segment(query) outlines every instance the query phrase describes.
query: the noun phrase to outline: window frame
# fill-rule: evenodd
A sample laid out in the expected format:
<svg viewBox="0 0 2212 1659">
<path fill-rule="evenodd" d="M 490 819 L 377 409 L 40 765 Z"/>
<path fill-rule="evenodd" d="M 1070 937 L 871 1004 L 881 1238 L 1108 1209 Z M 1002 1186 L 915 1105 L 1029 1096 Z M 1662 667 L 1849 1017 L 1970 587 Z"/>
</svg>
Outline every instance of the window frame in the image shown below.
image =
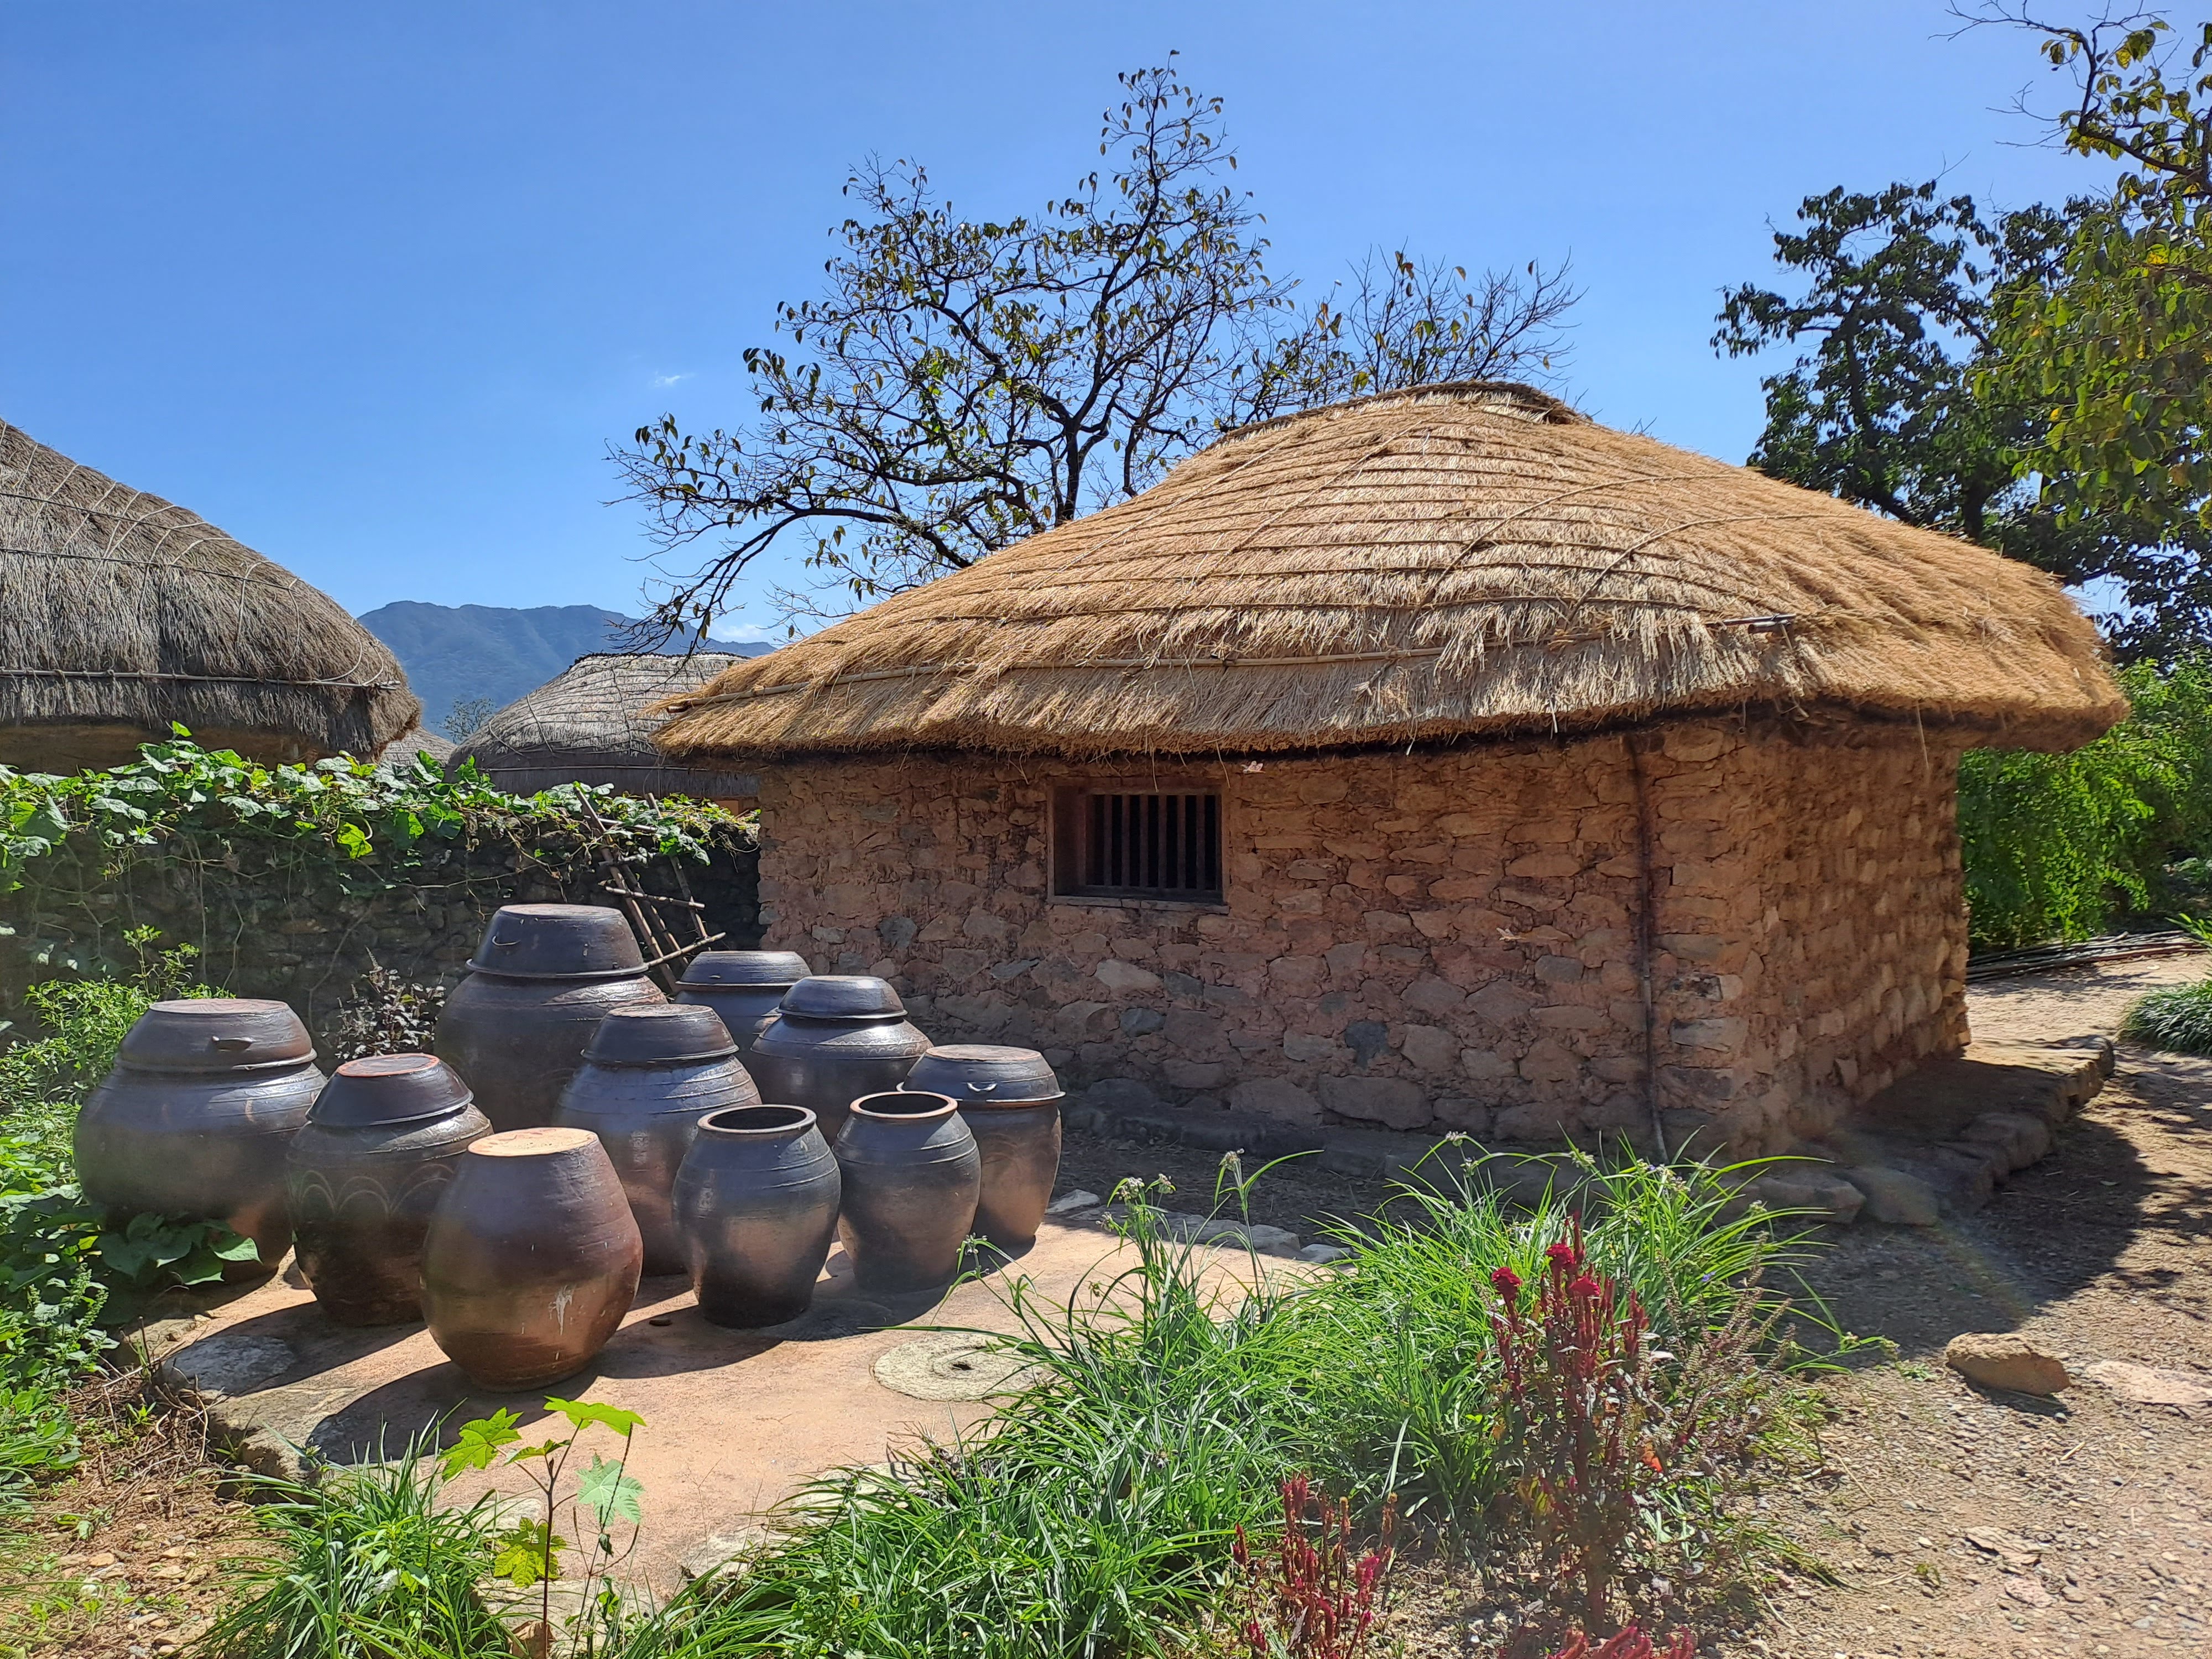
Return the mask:
<svg viewBox="0 0 2212 1659">
<path fill-rule="evenodd" d="M 1060 780 L 1051 786 L 1048 843 L 1049 900 L 1053 903 L 1127 908 L 1162 907 L 1181 912 L 1227 912 L 1234 815 L 1233 796 L 1220 776 L 1208 774 L 1147 774 L 1140 775 Z M 1198 794 L 1216 799 L 1218 888 L 1207 896 L 1175 896 L 1156 891 L 1087 890 L 1080 878 L 1088 847 L 1088 799 L 1100 794 Z"/>
</svg>

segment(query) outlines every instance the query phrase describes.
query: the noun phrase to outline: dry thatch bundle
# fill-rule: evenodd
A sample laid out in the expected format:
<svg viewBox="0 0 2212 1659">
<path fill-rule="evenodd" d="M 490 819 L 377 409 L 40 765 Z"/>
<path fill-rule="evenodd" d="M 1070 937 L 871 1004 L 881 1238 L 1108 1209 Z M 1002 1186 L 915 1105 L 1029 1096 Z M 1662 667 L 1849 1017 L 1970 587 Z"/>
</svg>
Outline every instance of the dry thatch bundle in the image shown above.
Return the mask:
<svg viewBox="0 0 2212 1659">
<path fill-rule="evenodd" d="M 230 747 L 261 761 L 301 761 L 341 751 L 372 755 L 416 724 L 421 710 L 392 655 L 327 596 L 185 509 L 85 469 L 0 420 L 0 763 L 25 770 L 65 771 L 121 763 L 145 740 L 167 738 L 175 721 L 210 747 Z"/>
<path fill-rule="evenodd" d="M 2051 580 L 2014 561 L 1710 459 L 1595 425 L 1547 396 L 1515 385 L 1465 383 L 1382 396 L 1291 416 L 1227 436 L 1135 499 L 1039 536 L 763 658 L 737 663 L 698 693 L 665 699 L 664 752 L 744 761 L 785 754 L 942 746 L 1060 754 L 1247 752 L 1417 741 L 1480 733 L 1585 731 L 1668 713 L 1747 708 L 1957 727 L 1993 744 L 2059 749 L 2087 740 L 2126 713 L 2094 630 Z"/>
<path fill-rule="evenodd" d="M 623 793 L 726 799 L 752 795 L 757 787 L 754 777 L 672 763 L 655 749 L 651 737 L 656 722 L 644 712 L 656 701 L 692 691 L 744 658 L 703 651 L 688 655 L 603 653 L 581 656 L 563 673 L 495 713 L 453 750 L 449 767 L 472 759 L 497 787 L 524 795 L 571 781 L 610 786 Z"/>
</svg>

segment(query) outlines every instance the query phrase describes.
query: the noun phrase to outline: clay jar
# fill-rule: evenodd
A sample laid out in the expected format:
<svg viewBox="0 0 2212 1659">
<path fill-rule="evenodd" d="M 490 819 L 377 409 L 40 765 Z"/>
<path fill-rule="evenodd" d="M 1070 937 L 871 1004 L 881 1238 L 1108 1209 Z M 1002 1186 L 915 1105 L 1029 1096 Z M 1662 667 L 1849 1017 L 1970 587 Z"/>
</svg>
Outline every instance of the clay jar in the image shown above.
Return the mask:
<svg viewBox="0 0 2212 1659">
<path fill-rule="evenodd" d="M 729 1108 L 704 1116 L 676 1178 L 673 1206 L 700 1311 L 717 1325 L 746 1328 L 780 1323 L 806 1310 L 836 1231 L 842 1191 L 839 1167 L 810 1111 L 782 1104 Z"/>
<path fill-rule="evenodd" d="M 494 1391 L 515 1391 L 539 1388 L 580 1370 L 600 1352 L 633 1304 L 641 1275 L 643 1244 L 615 1170 L 596 1135 L 579 1128 L 546 1127 L 487 1136 L 465 1149 L 432 1215 L 423 1253 L 423 1313 L 432 1337 L 475 1384 Z"/>
<path fill-rule="evenodd" d="M 288 1194 L 298 1265 L 325 1314 L 340 1324 L 374 1327 L 420 1317 L 422 1245 L 431 1214 L 465 1147 L 491 1132 L 459 1077 L 431 1054 L 400 1054 L 353 1060 L 339 1066 L 288 1147 Z"/>
<path fill-rule="evenodd" d="M 119 1046 L 115 1065 L 85 1106 L 74 1129 L 74 1151 L 80 1183 L 86 1199 L 122 1219 L 142 1212 L 222 1221 L 257 1244 L 259 1262 L 234 1265 L 225 1278 L 250 1279 L 274 1270 L 291 1242 L 285 1195 L 285 1149 L 325 1083 L 307 1030 L 290 1008 L 280 1001 L 216 998 L 156 1002 L 136 1022 Z"/>
<path fill-rule="evenodd" d="M 910 1291 L 945 1285 L 957 1273 L 962 1244 L 971 1231 L 981 1188 L 981 1161 L 973 1136 L 951 1098 L 942 1095 L 897 1090 L 854 1099 L 835 1148 L 843 1184 L 839 1231 L 860 1289 L 881 1292 Z"/>
<path fill-rule="evenodd" d="M 777 1013 L 743 1058 L 766 1102 L 804 1106 L 816 1114 L 825 1139 L 836 1146 L 849 1103 L 863 1095 L 897 1089 L 930 1041 L 908 1021 L 899 995 L 885 980 L 866 975 L 815 975 L 800 980 L 781 998 Z"/>
<path fill-rule="evenodd" d="M 473 1090 L 477 1105 L 498 1132 L 546 1125 L 601 1019 L 615 1008 L 665 1001 L 645 972 L 635 937 L 620 912 L 602 907 L 550 904 L 504 906 L 495 914 L 468 973 L 447 999 L 439 1020 L 434 1048 Z"/>
<path fill-rule="evenodd" d="M 704 951 L 693 958 L 682 977 L 677 997 L 678 1002 L 701 1004 L 714 1008 L 740 1052 L 750 1050 L 761 1030 L 774 1018 L 783 994 L 808 974 L 805 960 L 793 951 Z"/>
<path fill-rule="evenodd" d="M 1024 1250 L 1034 1243 L 1055 1183 L 1062 1143 L 1060 1102 L 1063 1092 L 1048 1063 L 1037 1051 L 1012 1047 L 963 1044 L 933 1047 L 917 1060 L 903 1087 L 951 1097 L 976 1141 L 981 1162 L 981 1188 L 973 1230 L 1005 1251 Z"/>
<path fill-rule="evenodd" d="M 646 1275 L 686 1272 L 685 1256 L 671 1209 L 671 1189 L 702 1115 L 724 1108 L 757 1104 L 760 1096 L 737 1057 L 737 1048 L 713 1008 L 704 1006 L 661 1003 L 615 1010 L 604 1018 L 555 1112 L 554 1122 L 596 1133 L 615 1168 L 642 1237 Z"/>
</svg>

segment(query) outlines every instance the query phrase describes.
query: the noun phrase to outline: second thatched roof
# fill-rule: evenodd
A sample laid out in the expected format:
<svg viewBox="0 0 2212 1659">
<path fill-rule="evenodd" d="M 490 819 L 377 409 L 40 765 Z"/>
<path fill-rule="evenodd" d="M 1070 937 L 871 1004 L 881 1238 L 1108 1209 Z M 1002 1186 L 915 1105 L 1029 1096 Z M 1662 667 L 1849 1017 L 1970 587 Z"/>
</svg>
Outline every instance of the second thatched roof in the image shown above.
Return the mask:
<svg viewBox="0 0 2212 1659">
<path fill-rule="evenodd" d="M 2057 749 L 2085 742 L 2126 713 L 2094 630 L 2050 577 L 1984 550 L 1641 436 L 1607 429 L 1527 387 L 1474 384 L 1424 388 L 1305 412 L 1229 435 L 1137 498 L 1036 537 L 759 659 L 737 662 L 702 689 L 663 699 L 659 745 L 670 757 L 744 764 L 781 755 L 943 746 L 1075 755 L 1255 752 L 1596 728 L 1666 714 L 1755 707 L 1966 730 L 1983 743 Z"/>
<path fill-rule="evenodd" d="M 628 793 L 731 799 L 752 795 L 757 787 L 755 777 L 719 768 L 687 765 L 663 757 L 651 740 L 657 720 L 644 713 L 649 703 L 696 689 L 744 658 L 704 652 L 691 654 L 602 653 L 582 656 L 561 675 L 497 711 L 453 751 L 449 768 L 471 760 L 500 789 L 526 795 L 569 781 L 609 786 Z"/>
<path fill-rule="evenodd" d="M 179 722 L 210 747 L 233 747 L 260 761 L 302 761 L 342 751 L 372 755 L 416 724 L 421 709 L 393 656 L 329 597 L 187 510 L 80 465 L 0 420 L 0 763 L 21 769 L 68 770 L 117 764 Z"/>
</svg>

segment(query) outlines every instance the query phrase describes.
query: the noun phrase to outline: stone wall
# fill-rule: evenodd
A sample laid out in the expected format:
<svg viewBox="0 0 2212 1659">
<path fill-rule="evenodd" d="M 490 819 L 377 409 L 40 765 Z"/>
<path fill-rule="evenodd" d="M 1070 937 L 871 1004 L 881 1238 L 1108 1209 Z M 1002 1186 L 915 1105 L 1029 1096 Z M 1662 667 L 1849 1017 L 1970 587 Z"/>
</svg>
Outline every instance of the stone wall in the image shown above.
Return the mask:
<svg viewBox="0 0 2212 1659">
<path fill-rule="evenodd" d="M 1671 1136 L 1713 1121 L 1739 1152 L 1771 1151 L 1819 1131 L 1918 1060 L 1963 1047 L 1966 929 L 1953 796 L 1957 749 L 1914 735 L 1769 723 L 1685 722 L 1583 740 L 1265 759 L 1124 777 L 1119 787 L 1206 787 L 1223 795 L 1224 903 L 1206 906 L 1051 896 L 1053 788 L 1117 776 L 1102 768 L 968 756 L 808 761 L 763 775 L 761 896 L 766 944 L 803 951 L 817 969 L 890 976 L 938 1041 L 994 1040 L 1042 1047 L 1068 1080 L 1205 1109 L 1225 1105 L 1296 1120 L 1468 1132 L 1485 1140 L 1650 1136 L 1642 922 L 1650 864 L 1650 1042 L 1662 1111 L 1700 1115 L 1672 1121 Z"/>
</svg>

